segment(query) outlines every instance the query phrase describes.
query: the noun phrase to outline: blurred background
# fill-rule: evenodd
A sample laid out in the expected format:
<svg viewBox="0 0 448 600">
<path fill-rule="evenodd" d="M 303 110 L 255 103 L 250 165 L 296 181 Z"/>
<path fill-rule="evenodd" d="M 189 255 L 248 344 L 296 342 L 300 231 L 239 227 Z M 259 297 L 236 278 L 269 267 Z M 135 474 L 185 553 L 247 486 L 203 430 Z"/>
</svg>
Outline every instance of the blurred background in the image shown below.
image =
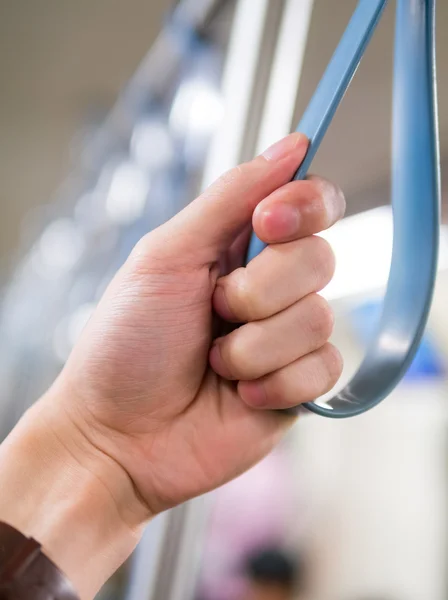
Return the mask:
<svg viewBox="0 0 448 600">
<path fill-rule="evenodd" d="M 168 219 L 224 170 L 254 155 L 291 130 L 302 113 L 356 5 L 356 0 L 155 0 L 38 0 L 0 0 L 0 158 L 0 273 L 3 291 L 0 318 L 0 437 L 4 437 L 23 412 L 55 378 L 104 289 L 139 237 Z M 448 346 L 448 232 L 443 224 L 437 288 L 427 334 L 404 381 L 384 403 L 366 415 L 342 422 L 311 416 L 302 418 L 281 447 L 253 470 L 218 491 L 158 517 L 150 525 L 137 551 L 101 592 L 99 598 L 113 600 L 440 600 L 448 598 L 447 540 L 448 439 L 447 378 Z M 348 198 L 347 219 L 325 234 L 334 246 L 338 262 L 335 280 L 324 292 L 335 308 L 337 325 L 333 338 L 345 357 L 344 381 L 354 372 L 377 321 L 390 260 L 393 227 L 389 205 L 392 68 L 394 5 L 391 1 L 313 165 L 313 170 L 339 183 Z M 448 2 L 439 0 L 437 19 L 438 89 L 444 220 L 448 204 L 445 170 L 448 159 L 448 36 Z"/>
</svg>

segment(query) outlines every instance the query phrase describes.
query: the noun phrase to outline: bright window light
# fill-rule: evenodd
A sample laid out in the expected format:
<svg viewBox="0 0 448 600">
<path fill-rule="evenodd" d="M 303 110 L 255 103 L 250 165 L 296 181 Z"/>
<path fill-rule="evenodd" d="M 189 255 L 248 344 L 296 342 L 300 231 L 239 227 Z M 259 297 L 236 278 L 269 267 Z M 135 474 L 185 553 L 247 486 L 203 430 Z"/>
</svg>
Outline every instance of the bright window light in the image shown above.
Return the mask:
<svg viewBox="0 0 448 600">
<path fill-rule="evenodd" d="M 392 254 L 393 232 L 393 222 L 391 206 L 383 206 L 344 219 L 320 235 L 330 243 L 336 256 L 336 269 L 334 277 L 330 284 L 323 290 L 322 295 L 329 300 L 335 300 L 356 295 L 366 294 L 382 290 L 387 284 Z M 440 232 L 439 270 L 448 268 L 448 230 L 447 226 L 442 226 Z"/>
<path fill-rule="evenodd" d="M 195 78 L 181 84 L 174 100 L 169 119 L 170 126 L 175 134 L 189 137 L 190 135 L 205 136 L 212 134 L 221 121 L 224 111 L 223 101 L 221 95 L 217 89 L 207 82 L 199 78 Z"/>
<path fill-rule="evenodd" d="M 149 176 L 137 165 L 131 161 L 126 161 L 117 166 L 112 176 L 106 200 L 106 207 L 107 213 L 111 221 L 121 224 L 130 224 L 139 218 L 143 214 L 150 185 Z"/>
<path fill-rule="evenodd" d="M 70 270 L 77 264 L 84 250 L 85 245 L 84 240 L 79 231 L 72 220 L 67 218 L 61 218 L 50 223 L 43 233 L 40 240 L 34 249 L 32 255 L 33 266 L 40 274 L 45 275 L 59 274 Z"/>
<path fill-rule="evenodd" d="M 132 155 L 137 164 L 143 168 L 154 169 L 160 169 L 167 166 L 173 158 L 174 151 L 170 136 L 166 126 L 160 120 L 154 119 L 147 119 L 137 124 L 132 135 L 130 147 Z"/>
</svg>

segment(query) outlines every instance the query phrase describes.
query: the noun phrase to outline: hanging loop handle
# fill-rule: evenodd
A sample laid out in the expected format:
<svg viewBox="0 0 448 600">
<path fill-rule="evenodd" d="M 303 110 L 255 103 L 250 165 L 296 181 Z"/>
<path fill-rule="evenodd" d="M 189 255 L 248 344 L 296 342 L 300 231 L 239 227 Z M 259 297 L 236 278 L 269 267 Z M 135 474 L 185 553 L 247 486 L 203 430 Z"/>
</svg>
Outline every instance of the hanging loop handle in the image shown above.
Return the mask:
<svg viewBox="0 0 448 600">
<path fill-rule="evenodd" d="M 438 142 L 435 85 L 435 0 L 397 0 L 394 79 L 392 167 L 392 203 L 394 219 L 394 236 L 391 269 L 379 329 L 357 373 L 345 388 L 328 401 L 308 403 L 304 405 L 309 410 L 323 416 L 341 418 L 358 415 L 370 409 L 386 397 L 401 380 L 416 352 L 426 324 L 433 293 L 438 253 L 440 198 Z M 304 179 L 322 139 L 347 89 L 388 0 L 360 0 L 343 36 L 297 129 L 308 136 L 310 142 L 308 152 L 294 179 Z M 253 234 L 248 251 L 248 261 L 261 252 L 265 245 Z"/>
</svg>

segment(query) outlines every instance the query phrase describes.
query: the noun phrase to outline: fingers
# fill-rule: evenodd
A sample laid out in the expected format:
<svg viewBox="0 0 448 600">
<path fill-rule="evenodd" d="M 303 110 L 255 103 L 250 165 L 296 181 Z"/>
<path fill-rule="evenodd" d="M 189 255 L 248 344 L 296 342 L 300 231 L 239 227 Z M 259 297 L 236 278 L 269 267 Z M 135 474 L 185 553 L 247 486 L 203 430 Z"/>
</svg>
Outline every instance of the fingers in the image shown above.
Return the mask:
<svg viewBox="0 0 448 600">
<path fill-rule="evenodd" d="M 216 261 L 222 251 L 226 250 L 238 234 L 251 220 L 255 207 L 275 190 L 289 182 L 305 156 L 309 141 L 303 134 L 293 133 L 273 146 L 260 156 L 251 161 L 232 169 L 206 190 L 203 194 L 157 231 L 157 235 L 170 243 L 161 244 L 171 255 L 187 257 L 199 264 L 206 264 Z"/>
<path fill-rule="evenodd" d="M 246 404 L 253 408 L 266 409 L 284 409 L 293 407 L 303 403 L 312 401 L 331 390 L 339 378 L 342 372 L 342 359 L 338 350 L 328 342 L 319 349 L 271 374 L 254 381 L 239 381 L 238 390 L 240 396 Z"/>
<path fill-rule="evenodd" d="M 329 283 L 334 273 L 335 263 L 333 251 L 328 243 L 320 237 L 311 236 L 297 241 L 269 246 L 248 264 L 246 268 L 240 268 L 219 279 L 214 293 L 213 302 L 215 310 L 221 317 L 230 322 L 243 322 L 264 319 L 285 309 L 294 304 L 297 300 L 322 289 Z"/>
<path fill-rule="evenodd" d="M 286 308 L 299 299 L 310 293 L 319 291 L 328 284 L 334 272 L 334 256 L 328 244 L 322 239 L 310 235 L 330 226 L 343 215 L 345 208 L 344 196 L 337 186 L 315 176 L 311 180 L 290 182 L 273 193 L 259 204 L 254 213 L 253 222 L 256 234 L 270 245 L 245 268 L 241 268 L 218 280 L 213 300 L 215 311 L 224 319 L 233 322 L 241 322 L 264 318 Z"/>
<path fill-rule="evenodd" d="M 276 243 L 289 241 L 314 234 L 327 229 L 343 216 L 345 209 L 345 199 L 341 190 L 336 186 L 322 178 L 313 176 L 303 181 L 293 181 L 276 190 L 268 197 L 257 205 L 253 217 L 253 224 L 254 230 L 258 237 L 266 243 Z"/>
<path fill-rule="evenodd" d="M 315 293 L 329 283 L 334 271 L 334 256 L 327 242 L 313 234 L 329 227 L 344 215 L 345 205 L 343 194 L 335 185 L 313 176 L 310 180 L 289 182 L 273 192 L 256 206 L 252 221 L 255 233 L 269 246 L 244 268 L 240 268 L 218 280 L 213 299 L 214 310 L 226 321 L 247 323 L 228 335 L 216 340 L 210 352 L 210 363 L 216 373 L 226 379 L 239 381 L 238 390 L 244 401 L 250 406 L 264 408 L 287 408 L 314 399 L 331 389 L 341 374 L 342 362 L 339 352 L 328 342 L 333 326 L 333 315 L 327 303 Z"/>
<path fill-rule="evenodd" d="M 227 379 L 234 380 L 250 380 L 259 378 L 289 364 L 323 346 L 331 335 L 333 327 L 333 313 L 327 302 L 317 294 L 312 294 L 285 310 L 265 320 L 252 322 L 245 325 L 226 336 L 216 339 L 210 353 L 210 363 L 216 373 Z"/>
</svg>

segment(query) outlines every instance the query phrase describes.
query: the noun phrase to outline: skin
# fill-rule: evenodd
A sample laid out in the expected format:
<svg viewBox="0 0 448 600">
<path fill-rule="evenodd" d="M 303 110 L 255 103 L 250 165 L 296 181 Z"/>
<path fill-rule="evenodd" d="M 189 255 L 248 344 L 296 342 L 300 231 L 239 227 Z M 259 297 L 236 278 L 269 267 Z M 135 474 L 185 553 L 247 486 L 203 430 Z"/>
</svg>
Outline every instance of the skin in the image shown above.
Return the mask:
<svg viewBox="0 0 448 600">
<path fill-rule="evenodd" d="M 342 363 L 338 351 L 328 342 L 334 318 L 326 302 L 316 293 L 330 281 L 335 266 L 332 251 L 326 242 L 312 235 L 330 226 L 344 214 L 345 202 L 339 188 L 319 178 L 289 182 L 306 153 L 307 139 L 294 133 L 252 161 L 230 171 L 178 215 L 140 241 L 107 290 L 53 387 L 29 410 L 0 448 L 0 518 L 41 542 L 47 555 L 66 573 L 83 599 L 89 599 L 133 550 L 148 519 L 162 511 L 216 487 L 244 472 L 268 453 L 296 419 L 278 410 L 311 400 L 331 389 L 341 374 Z M 250 225 L 269 246 L 245 268 L 241 268 Z"/>
</svg>

